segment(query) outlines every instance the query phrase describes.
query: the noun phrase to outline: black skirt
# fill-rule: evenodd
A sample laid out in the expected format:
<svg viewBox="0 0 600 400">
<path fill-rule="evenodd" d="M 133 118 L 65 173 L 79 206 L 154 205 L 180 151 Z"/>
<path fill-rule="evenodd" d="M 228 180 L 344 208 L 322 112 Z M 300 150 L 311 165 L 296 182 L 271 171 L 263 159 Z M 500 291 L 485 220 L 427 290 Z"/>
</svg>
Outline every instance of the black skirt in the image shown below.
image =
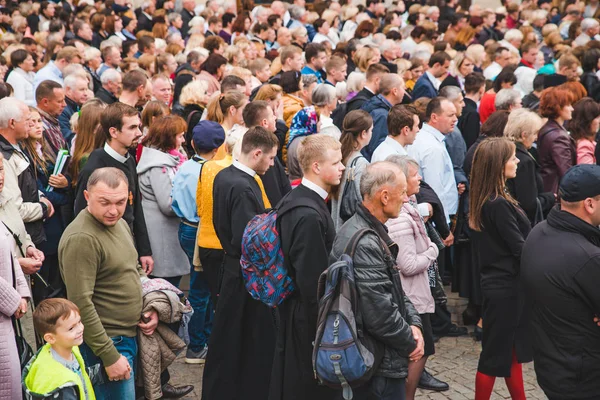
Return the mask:
<svg viewBox="0 0 600 400">
<path fill-rule="evenodd" d="M 433 336 L 433 332 L 430 317 L 431 314 L 427 313 L 425 314 L 419 314 L 422 324 L 423 329 L 424 347 L 424 357 L 426 357 L 435 354 L 435 346 Z"/>
<path fill-rule="evenodd" d="M 518 294 L 516 290 L 509 290 L 483 290 L 483 305 L 482 309 L 483 329 L 482 350 L 479 361 L 478 371 L 487 375 L 499 377 L 510 377 L 510 370 L 512 361 L 513 351 L 516 352 L 518 363 L 532 362 L 533 357 L 529 331 L 530 318 L 523 300 L 524 296 Z"/>
</svg>

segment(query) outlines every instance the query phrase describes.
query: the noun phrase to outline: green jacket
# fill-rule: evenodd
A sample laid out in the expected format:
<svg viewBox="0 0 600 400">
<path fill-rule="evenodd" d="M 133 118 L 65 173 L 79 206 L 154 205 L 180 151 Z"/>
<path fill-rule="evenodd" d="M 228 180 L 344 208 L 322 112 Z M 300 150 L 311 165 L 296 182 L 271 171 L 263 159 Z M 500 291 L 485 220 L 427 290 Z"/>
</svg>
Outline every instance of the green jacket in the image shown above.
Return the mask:
<svg viewBox="0 0 600 400">
<path fill-rule="evenodd" d="M 80 400 L 86 400 L 84 388 L 80 378 L 77 374 L 64 366 L 53 358 L 50 345 L 46 343 L 30 361 L 25 368 L 22 375 L 23 387 L 27 399 L 61 398 L 68 397 L 61 394 L 68 392 L 76 394 Z M 91 381 L 86 370 L 84 362 L 78 347 L 73 347 L 73 353 L 81 368 L 88 394 L 87 400 L 95 400 L 95 396 Z M 58 392 L 58 397 L 55 397 Z"/>
</svg>

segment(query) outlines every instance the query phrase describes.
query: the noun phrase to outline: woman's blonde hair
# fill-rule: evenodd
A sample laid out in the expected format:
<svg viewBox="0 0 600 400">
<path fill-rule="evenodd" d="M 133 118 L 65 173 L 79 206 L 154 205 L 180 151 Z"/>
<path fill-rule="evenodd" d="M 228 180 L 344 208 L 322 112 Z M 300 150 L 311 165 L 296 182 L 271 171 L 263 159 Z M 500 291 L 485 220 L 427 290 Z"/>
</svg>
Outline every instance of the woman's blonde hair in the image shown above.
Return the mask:
<svg viewBox="0 0 600 400">
<path fill-rule="evenodd" d="M 365 73 L 369 66 L 369 61 L 377 54 L 377 50 L 373 48 L 368 46 L 364 46 L 356 51 L 355 56 L 354 54 L 353 60 L 357 67 L 361 72 Z"/>
<path fill-rule="evenodd" d="M 536 135 L 543 125 L 543 120 L 538 114 L 525 108 L 521 108 L 512 111 L 509 115 L 507 123 L 504 130 L 504 137 L 505 137 L 514 142 L 522 142 L 524 137 L 524 136 L 529 137 Z"/>
<path fill-rule="evenodd" d="M 246 100 L 246 96 L 242 93 L 236 90 L 234 90 L 223 94 L 223 93 L 216 92 L 209 101 L 207 108 L 207 120 L 214 121 L 222 124 L 226 117 L 230 107 L 238 108 L 245 104 Z"/>
<path fill-rule="evenodd" d="M 205 106 L 208 102 L 208 98 L 207 93 L 208 85 L 206 81 L 200 80 L 194 80 L 185 85 L 182 90 L 179 100 L 180 104 L 184 106 L 194 104 Z"/>
<path fill-rule="evenodd" d="M 275 100 L 278 96 L 283 94 L 283 90 L 281 86 L 272 84 L 265 84 L 260 87 L 254 99 L 255 100 L 260 100 L 271 101 Z"/>
<path fill-rule="evenodd" d="M 479 44 L 475 44 L 470 46 L 469 46 L 465 52 L 465 57 L 471 59 L 476 66 L 480 66 L 485 60 L 486 54 L 484 46 Z"/>
</svg>

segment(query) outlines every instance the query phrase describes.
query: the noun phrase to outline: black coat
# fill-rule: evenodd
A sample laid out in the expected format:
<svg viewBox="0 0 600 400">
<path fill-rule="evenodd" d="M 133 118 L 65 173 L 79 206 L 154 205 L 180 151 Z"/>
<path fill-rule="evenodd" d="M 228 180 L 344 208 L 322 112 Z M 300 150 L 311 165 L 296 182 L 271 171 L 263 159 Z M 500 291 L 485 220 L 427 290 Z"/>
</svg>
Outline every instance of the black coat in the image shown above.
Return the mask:
<svg viewBox="0 0 600 400">
<path fill-rule="evenodd" d="M 317 288 L 319 276 L 329 265 L 329 256 L 335 236 L 335 228 L 325 202 L 317 193 L 303 185 L 299 185 L 282 200 L 279 207 L 305 201 L 313 207 L 297 207 L 281 215 L 278 221 L 278 229 L 281 234 L 281 242 L 289 274 L 293 278 L 296 288 L 295 293 L 279 306 L 280 325 L 277 337 L 277 346 L 274 360 L 269 400 L 328 400 L 333 398 L 336 392 L 329 388 L 317 385 L 312 368 L 312 343 L 315 339 L 318 310 Z"/>
<path fill-rule="evenodd" d="M 269 168 L 265 174 L 261 177 L 267 197 L 272 206 L 278 204 L 285 195 L 292 190 L 289 180 L 285 172 L 285 168 L 279 159 L 280 158 L 275 158 L 273 167 Z"/>
<path fill-rule="evenodd" d="M 353 260 L 355 281 L 358 294 L 358 306 L 363 317 L 363 329 L 374 340 L 384 345 L 384 357 L 374 374 L 385 377 L 397 379 L 406 377 L 408 373 L 408 356 L 416 347 L 410 326 L 422 327 L 421 320 L 416 310 L 402 289 L 400 277 L 398 271 L 391 272 L 386 261 L 386 254 L 382 247 L 382 241 L 389 247 L 393 261 L 397 257 L 398 247 L 387 234 L 387 228 L 371 214 L 361 203 L 355 214 L 338 231 L 331 254 L 331 261 L 338 260 L 352 237 L 358 230 L 365 228 L 373 229 L 377 234 L 367 234 L 360 239 Z"/>
<path fill-rule="evenodd" d="M 472 100 L 468 98 L 464 98 L 465 106 L 463 109 L 461 116 L 458 120 L 457 125 L 461 132 L 465 141 L 468 150 L 473 145 L 479 136 L 481 123 L 480 122 L 480 116 L 477 108 L 477 104 Z"/>
<path fill-rule="evenodd" d="M 516 178 L 508 179 L 506 186 L 513 197 L 518 201 L 520 206 L 525 212 L 532 225 L 536 218 L 536 212 L 546 216 L 555 203 L 554 193 L 543 192 L 543 183 L 538 164 L 529 153 L 523 144 L 516 142 L 516 155 L 519 161 Z M 540 205 L 538 209 L 538 201 Z"/>
<path fill-rule="evenodd" d="M 74 206 L 75 216 L 88 205 L 83 193 L 87 186 L 88 179 L 96 169 L 106 167 L 114 167 L 119 169 L 124 172 L 128 180 L 129 194 L 129 198 L 127 202 L 123 218 L 128 224 L 134 236 L 136 244 L 136 248 L 140 256 L 150 256 L 152 253 L 143 211 L 142 206 L 142 202 L 134 158 L 130 156 L 127 159 L 126 164 L 118 161 L 109 155 L 102 147 L 92 152 L 78 177 Z"/>
<path fill-rule="evenodd" d="M 444 79 L 440 85 L 439 89 L 441 90 L 443 87 L 450 86 L 454 86 L 459 88 L 463 91 L 463 95 L 464 95 L 464 91 L 460 85 L 458 78 L 450 74 L 448 74 L 448 76 Z"/>
<path fill-rule="evenodd" d="M 483 300 L 482 314 L 484 335 L 482 352 L 480 356 L 478 371 L 491 376 L 510 376 L 513 348 L 519 362 L 531 361 L 531 347 L 528 329 L 529 322 L 520 285 L 520 265 L 521 253 L 525 240 L 531 229 L 531 224 L 522 210 L 502 197 L 487 201 L 482 207 L 481 214 L 483 228 L 480 232 L 472 231 L 471 238 L 478 251 L 480 259 L 481 285 Z"/>
<path fill-rule="evenodd" d="M 600 231 L 572 214 L 555 207 L 550 213 L 547 220 L 537 225 L 527 239 L 522 253 L 521 268 L 523 283 L 532 305 L 532 324 L 531 329 L 534 354 L 534 364 L 538 382 L 548 397 L 555 399 L 597 399 L 600 391 L 600 329 L 593 321 L 594 315 L 600 315 L 600 292 L 597 287 L 600 280 Z"/>
<path fill-rule="evenodd" d="M 140 31 L 143 30 L 151 32 L 153 27 L 152 19 L 149 18 L 142 12 L 141 11 L 138 17 L 138 21 L 136 31 Z"/>
<path fill-rule="evenodd" d="M 253 299 L 246 290 L 241 273 L 240 262 L 242 235 L 247 224 L 256 214 L 262 213 L 265 209 L 260 188 L 255 178 L 232 165 L 219 172 L 215 179 L 213 189 L 213 224 L 224 251 L 223 276 L 211 335 L 209 341 L 202 391 L 202 398 L 208 400 L 218 399 L 229 400 L 243 399 L 256 400 L 263 400 L 267 398 L 275 340 L 275 334 L 271 310 L 264 304 Z"/>
<path fill-rule="evenodd" d="M 187 38 L 189 29 L 190 29 L 189 24 L 189 23 L 195 16 L 195 14 L 188 11 L 184 9 L 182 9 L 181 14 L 183 22 L 182 28 L 180 30 L 182 36 L 185 40 Z"/>
<path fill-rule="evenodd" d="M 115 96 L 110 92 L 103 87 L 101 87 L 95 95 L 95 97 L 101 100 L 106 104 L 109 105 L 113 103 L 118 101 L 118 98 Z"/>
<path fill-rule="evenodd" d="M 487 138 L 487 137 L 483 135 L 479 135 L 475 141 L 470 147 L 467 143 L 468 148 L 463 165 L 463 169 L 467 177 L 470 177 L 470 174 L 475 151 L 480 143 Z"/>
<path fill-rule="evenodd" d="M 585 87 L 588 95 L 588 97 L 592 97 L 596 102 L 600 101 L 600 81 L 596 73 L 592 72 L 585 72 L 580 79 L 581 84 Z"/>
<path fill-rule="evenodd" d="M 386 59 L 385 57 L 381 56 L 380 60 L 380 64 L 381 64 L 388 68 L 390 73 L 397 73 L 398 71 L 398 65 Z"/>
<path fill-rule="evenodd" d="M 364 88 L 356 94 L 357 95 L 347 102 L 347 112 L 355 110 L 361 109 L 362 105 L 370 99 L 376 95 L 369 90 Z"/>
</svg>

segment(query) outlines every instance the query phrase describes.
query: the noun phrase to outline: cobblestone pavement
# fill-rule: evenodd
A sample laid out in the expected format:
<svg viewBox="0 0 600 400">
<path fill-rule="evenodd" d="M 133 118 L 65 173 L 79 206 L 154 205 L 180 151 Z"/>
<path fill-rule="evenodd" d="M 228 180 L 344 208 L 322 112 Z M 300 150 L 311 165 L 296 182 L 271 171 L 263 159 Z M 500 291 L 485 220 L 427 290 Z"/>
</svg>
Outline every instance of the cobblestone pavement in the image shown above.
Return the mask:
<svg viewBox="0 0 600 400">
<path fill-rule="evenodd" d="M 436 345 L 436 354 L 427 361 L 427 370 L 438 378 L 450 384 L 450 390 L 440 393 L 418 390 L 416 398 L 426 400 L 474 400 L 475 377 L 478 360 L 481 349 L 481 342 L 475 342 L 471 336 L 455 338 L 442 337 Z M 183 356 L 180 356 L 173 366 L 169 368 L 172 377 L 171 383 L 175 385 L 194 384 L 195 390 L 185 399 L 200 399 L 201 391 L 201 380 L 204 366 L 196 365 L 188 365 L 184 363 Z M 546 399 L 536 380 L 533 364 L 529 363 L 523 366 L 525 388 L 527 399 Z M 460 315 L 466 304 L 466 300 L 458 298 L 455 294 L 449 294 L 448 306 L 452 312 L 454 321 L 460 324 Z M 492 400 L 511 399 L 503 379 L 499 378 L 496 382 Z M 450 292 L 448 287 L 446 293 Z"/>
</svg>

